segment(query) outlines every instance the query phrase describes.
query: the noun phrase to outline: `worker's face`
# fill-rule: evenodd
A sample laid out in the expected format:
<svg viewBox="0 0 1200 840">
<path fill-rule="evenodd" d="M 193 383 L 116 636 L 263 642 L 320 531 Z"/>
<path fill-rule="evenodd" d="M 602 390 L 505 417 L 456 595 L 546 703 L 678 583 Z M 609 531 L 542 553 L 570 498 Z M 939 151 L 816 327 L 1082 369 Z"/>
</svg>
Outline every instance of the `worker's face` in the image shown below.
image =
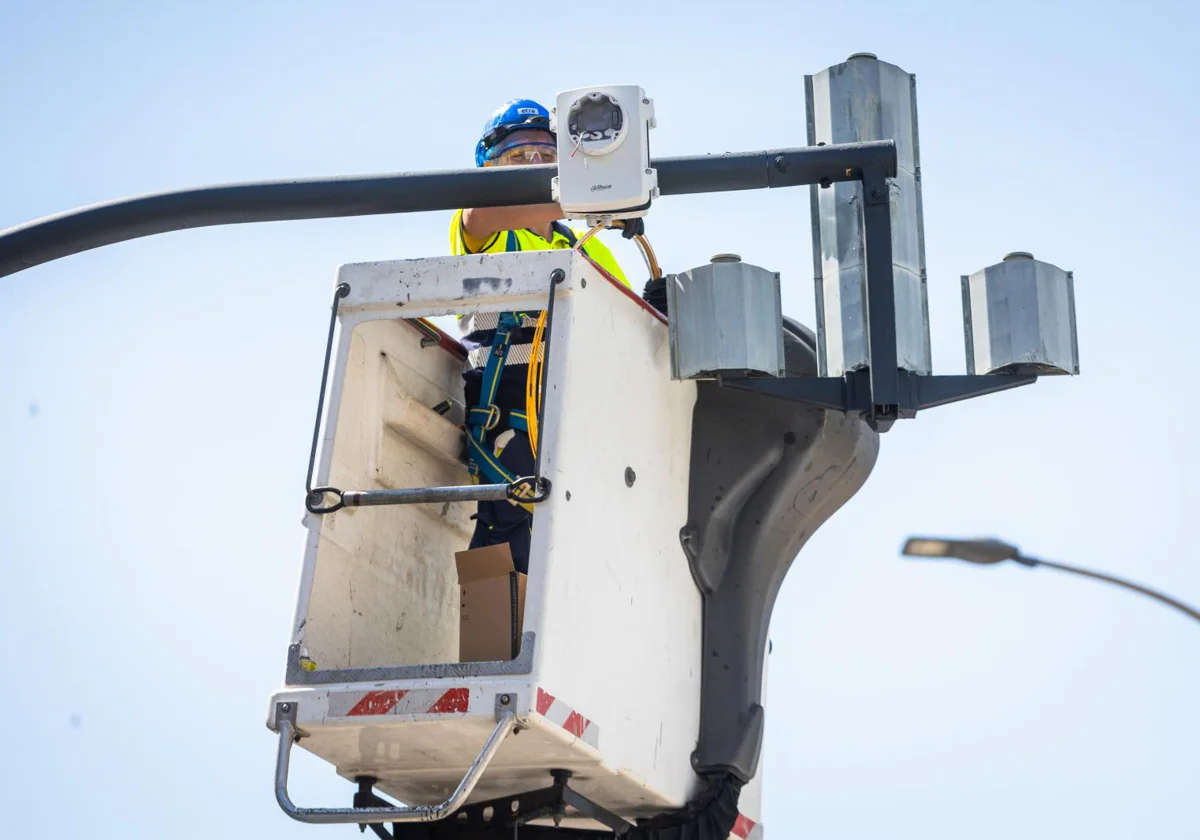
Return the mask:
<svg viewBox="0 0 1200 840">
<path fill-rule="evenodd" d="M 521 130 L 508 135 L 495 147 L 489 151 L 485 166 L 515 166 L 556 163 L 557 159 L 557 149 L 553 135 L 546 131 L 536 130 Z"/>
</svg>

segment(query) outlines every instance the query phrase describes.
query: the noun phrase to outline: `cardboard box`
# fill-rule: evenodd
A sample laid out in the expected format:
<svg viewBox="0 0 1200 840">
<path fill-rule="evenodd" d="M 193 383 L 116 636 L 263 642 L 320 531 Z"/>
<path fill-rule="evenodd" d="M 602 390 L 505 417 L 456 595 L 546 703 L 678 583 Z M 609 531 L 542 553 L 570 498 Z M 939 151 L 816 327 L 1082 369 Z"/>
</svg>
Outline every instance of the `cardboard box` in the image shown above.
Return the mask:
<svg viewBox="0 0 1200 840">
<path fill-rule="evenodd" d="M 527 576 L 516 571 L 508 543 L 455 553 L 460 587 L 460 662 L 509 661 L 519 654 Z"/>
</svg>

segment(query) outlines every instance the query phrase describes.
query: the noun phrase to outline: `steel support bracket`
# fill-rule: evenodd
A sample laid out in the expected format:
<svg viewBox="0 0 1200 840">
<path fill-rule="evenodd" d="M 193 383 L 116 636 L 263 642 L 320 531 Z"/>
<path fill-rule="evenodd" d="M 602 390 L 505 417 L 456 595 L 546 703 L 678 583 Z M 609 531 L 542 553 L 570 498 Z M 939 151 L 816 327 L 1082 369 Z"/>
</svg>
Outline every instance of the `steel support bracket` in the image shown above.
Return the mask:
<svg viewBox="0 0 1200 840">
<path fill-rule="evenodd" d="M 633 824 L 588 799 L 569 787 L 571 771 L 563 769 L 550 770 L 554 782 L 545 788 L 491 800 L 472 803 L 461 808 L 447 821 L 447 825 L 466 836 L 474 836 L 483 831 L 515 831 L 535 821 L 551 819 L 557 827 L 565 816 L 568 808 L 607 827 L 612 833 L 605 832 L 602 836 L 622 836 L 634 828 Z M 396 840 L 418 837 L 411 826 L 397 826 L 392 836 Z M 564 831 L 565 836 L 596 836 L 593 831 Z"/>
<path fill-rule="evenodd" d="M 905 372 L 904 378 L 911 394 L 915 391 L 915 411 L 935 407 L 1031 384 L 1037 381 L 1038 376 L 1029 374 L 994 374 L 921 376 Z"/>
<path fill-rule="evenodd" d="M 869 379 L 855 371 L 843 377 L 794 377 L 772 378 L 723 378 L 720 383 L 724 387 L 752 391 L 792 401 L 848 413 L 866 413 L 871 407 L 870 398 Z"/>
<path fill-rule="evenodd" d="M 513 719 L 513 734 L 517 734 L 520 729 L 527 728 L 527 724 L 516 718 L 516 707 L 518 700 L 518 696 L 514 693 L 498 693 L 495 698 L 495 718 L 498 722 L 506 715 Z"/>
<path fill-rule="evenodd" d="M 840 377 L 803 377 L 722 379 L 722 386 L 743 390 L 752 391 L 779 398 L 860 416 L 877 431 L 886 431 L 895 420 L 915 418 L 918 411 L 1031 384 L 1037 380 L 1037 375 L 1019 374 L 958 375 L 919 375 L 906 370 L 897 370 L 897 402 L 890 406 L 881 405 L 872 392 L 873 379 L 868 369 L 858 369 Z"/>
<path fill-rule="evenodd" d="M 293 734 L 293 740 L 298 741 L 309 734 L 299 728 L 297 724 L 298 710 L 298 704 L 294 702 L 280 702 L 276 704 L 273 732 L 280 732 L 283 721 L 288 722 L 291 726 Z"/>
</svg>

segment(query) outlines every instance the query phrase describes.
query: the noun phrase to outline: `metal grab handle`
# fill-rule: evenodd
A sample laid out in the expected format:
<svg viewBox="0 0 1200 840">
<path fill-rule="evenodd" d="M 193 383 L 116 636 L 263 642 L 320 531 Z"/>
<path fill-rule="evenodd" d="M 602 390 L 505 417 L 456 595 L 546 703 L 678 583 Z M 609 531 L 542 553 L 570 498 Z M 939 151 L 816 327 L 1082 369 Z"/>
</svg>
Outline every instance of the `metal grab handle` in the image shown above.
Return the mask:
<svg viewBox="0 0 1200 840">
<path fill-rule="evenodd" d="M 296 727 L 291 715 L 278 714 L 279 745 L 275 775 L 275 796 L 282 810 L 290 817 L 301 822 L 313 824 L 355 824 L 431 822 L 443 819 L 463 806 L 502 743 L 516 724 L 515 714 L 510 710 L 501 713 L 496 725 L 480 752 L 451 796 L 440 804 L 430 806 L 353 808 L 302 808 L 295 805 L 288 796 L 287 787 L 291 747 L 296 738 Z"/>
<path fill-rule="evenodd" d="M 306 496 L 306 509 L 315 514 L 332 513 L 348 507 L 459 502 L 511 500 L 533 504 L 547 501 L 552 483 L 547 478 L 530 476 L 517 478 L 510 484 L 492 484 L 362 491 L 345 491 L 329 486 L 314 487 Z M 334 502 L 325 503 L 326 494 L 334 496 Z"/>
<path fill-rule="evenodd" d="M 307 495 L 305 504 L 308 511 L 315 514 L 333 513 L 348 507 L 482 501 L 501 501 L 515 497 L 513 487 L 524 479 L 519 479 L 514 485 L 504 484 L 469 485 L 363 491 L 345 491 L 330 486 L 314 487 Z M 335 497 L 332 503 L 324 502 L 327 494 Z"/>
</svg>

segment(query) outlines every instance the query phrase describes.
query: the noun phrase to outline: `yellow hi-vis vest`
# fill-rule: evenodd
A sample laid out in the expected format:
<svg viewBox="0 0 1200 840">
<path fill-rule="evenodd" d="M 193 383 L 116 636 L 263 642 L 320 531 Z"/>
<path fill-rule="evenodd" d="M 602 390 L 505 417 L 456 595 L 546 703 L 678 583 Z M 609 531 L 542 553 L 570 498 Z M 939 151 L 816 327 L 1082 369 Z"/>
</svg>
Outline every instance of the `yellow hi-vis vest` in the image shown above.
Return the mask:
<svg viewBox="0 0 1200 840">
<path fill-rule="evenodd" d="M 502 231 L 492 235 L 481 249 L 472 252 L 467 246 L 463 230 L 462 210 L 457 210 L 451 221 L 450 228 L 451 253 L 456 256 L 474 253 L 500 253 L 518 251 L 569 249 L 574 245 L 564 233 L 565 225 L 556 225 L 550 241 L 528 230 Z M 583 250 L 588 257 L 628 287 L 632 288 L 610 250 L 594 236 L 584 245 Z M 576 239 L 580 238 L 587 232 L 569 229 Z"/>
</svg>

